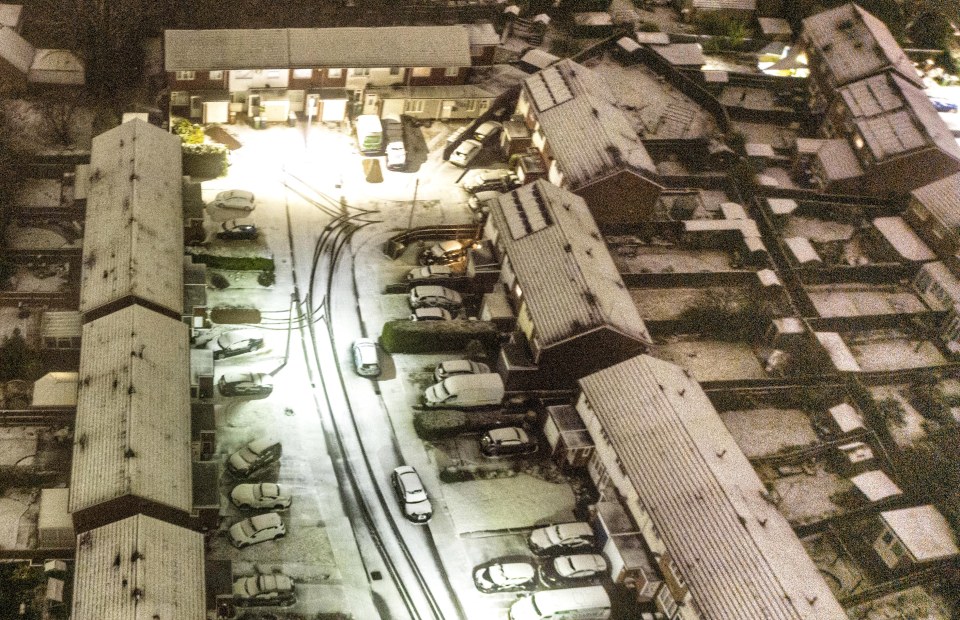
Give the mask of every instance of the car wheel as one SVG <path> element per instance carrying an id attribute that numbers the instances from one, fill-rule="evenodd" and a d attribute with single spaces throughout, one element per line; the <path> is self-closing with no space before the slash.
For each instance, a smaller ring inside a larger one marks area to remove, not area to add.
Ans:
<path id="1" fill-rule="evenodd" d="M 281 533 L 276 536 L 277 539 L 284 538 L 286 534 L 285 532 L 283 533 Z"/>
<path id="2" fill-rule="evenodd" d="M 237 507 L 241 509 L 248 509 L 252 508 L 252 505 L 245 503 L 239 503 L 241 504 L 237 504 Z"/>
<path id="3" fill-rule="evenodd" d="M 247 547 L 251 543 L 244 542 L 243 543 L 239 543 L 237 546 L 238 549 L 243 549 Z"/>
<path id="4" fill-rule="evenodd" d="M 282 510 L 286 508 L 287 507 L 281 504 L 277 504 L 273 506 L 273 509 L 278 510 Z"/>

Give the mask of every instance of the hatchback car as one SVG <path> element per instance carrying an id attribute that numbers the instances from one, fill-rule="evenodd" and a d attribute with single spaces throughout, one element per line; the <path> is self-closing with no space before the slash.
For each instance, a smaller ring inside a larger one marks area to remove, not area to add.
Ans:
<path id="1" fill-rule="evenodd" d="M 236 548 L 243 548 L 250 545 L 265 542 L 284 537 L 286 535 L 285 526 L 278 512 L 269 512 L 264 514 L 253 516 L 242 520 L 232 525 L 228 531 L 231 542 Z"/>
<path id="2" fill-rule="evenodd" d="M 452 320 L 453 317 L 449 311 L 443 308 L 430 307 L 426 308 L 416 308 L 410 316 L 410 320 L 415 321 L 439 321 Z"/>
<path id="3" fill-rule="evenodd" d="M 508 427 L 489 430 L 480 437 L 480 451 L 485 456 L 492 457 L 529 454 L 536 451 L 537 445 L 522 428 L 514 427 Z"/>
<path id="4" fill-rule="evenodd" d="M 375 377 L 379 375 L 381 371 L 379 361 L 377 345 L 374 340 L 367 338 L 362 338 L 355 341 L 352 348 L 352 353 L 355 370 L 359 376 L 370 377 Z"/>
<path id="5" fill-rule="evenodd" d="M 447 265 L 461 261 L 466 257 L 469 245 L 456 240 L 437 243 L 423 251 L 418 258 L 421 265 Z"/>
<path id="6" fill-rule="evenodd" d="M 409 301 L 411 308 L 436 307 L 445 308 L 449 310 L 456 310 L 462 307 L 463 302 L 462 297 L 458 292 L 442 286 L 432 285 L 419 285 L 411 288 L 409 295 Z"/>
<path id="7" fill-rule="evenodd" d="M 937 112 L 958 112 L 958 105 L 948 100 L 932 98 L 930 100 Z"/>
<path id="8" fill-rule="evenodd" d="M 413 268 L 407 275 L 407 280 L 421 280 L 442 279 L 454 277 L 454 272 L 450 266 L 440 265 L 430 265 L 426 266 Z"/>
<path id="9" fill-rule="evenodd" d="M 594 534 L 590 524 L 582 522 L 574 522 L 547 526 L 536 529 L 531 532 L 528 540 L 529 546 L 533 552 L 539 555 L 552 554 L 556 555 L 571 550 L 583 550 L 592 549 L 594 545 Z"/>
<path id="10" fill-rule="evenodd" d="M 426 523 L 432 517 L 432 507 L 423 484 L 415 469 L 410 466 L 401 466 L 392 471 L 391 480 L 392 485 L 402 509 L 405 518 L 415 523 Z"/>
<path id="11" fill-rule="evenodd" d="M 226 373 L 219 378 L 218 385 L 221 394 L 225 396 L 267 396 L 271 393 L 273 388 L 272 379 L 269 374 L 261 373 Z"/>
<path id="12" fill-rule="evenodd" d="M 490 372 L 489 365 L 469 360 L 448 360 L 439 363 L 435 368 L 434 375 L 436 382 L 442 381 L 448 377 L 457 375 L 470 374 L 485 374 Z"/>
<path id="13" fill-rule="evenodd" d="M 450 163 L 460 167 L 467 167 L 477 156 L 481 152 L 483 145 L 477 140 L 469 139 L 464 141 L 454 150 L 449 159 Z"/>
<path id="14" fill-rule="evenodd" d="M 256 329 L 240 329 L 226 332 L 219 336 L 216 342 L 217 349 L 214 350 L 213 356 L 215 360 L 223 359 L 237 356 L 262 349 L 264 345 L 263 333 Z"/>
<path id="15" fill-rule="evenodd" d="M 242 211 L 249 212 L 254 210 L 255 206 L 255 198 L 253 193 L 245 190 L 229 190 L 218 193 L 215 198 L 210 204 L 210 206 L 223 209 Z"/>
<path id="16" fill-rule="evenodd" d="M 477 588 L 483 592 L 496 592 L 522 590 L 532 587 L 535 583 L 536 571 L 533 565 L 527 562 L 513 562 L 509 563 L 499 563 L 475 569 L 474 574 L 474 581 Z"/>
<path id="17" fill-rule="evenodd" d="M 576 554 L 574 555 L 563 555 L 543 564 L 539 568 L 540 579 L 545 584 L 552 585 L 576 582 L 593 579 L 603 574 L 608 569 L 604 557 L 598 554 Z"/>
<path id="18" fill-rule="evenodd" d="M 230 494 L 231 501 L 239 508 L 254 509 L 272 509 L 279 510 L 289 508 L 292 502 L 292 495 L 288 487 L 274 483 L 244 483 L 234 487 Z"/>
<path id="19" fill-rule="evenodd" d="M 486 121 L 477 128 L 474 135 L 474 139 L 484 144 L 499 135 L 503 128 L 502 124 L 496 121 Z"/>
<path id="20" fill-rule="evenodd" d="M 511 190 L 520 185 L 519 179 L 511 170 L 501 169 L 495 170 L 488 170 L 478 171 L 469 175 L 463 183 L 463 188 L 470 193 L 477 193 L 483 191 L 494 191 L 503 192 Z"/>
<path id="21" fill-rule="evenodd" d="M 224 240 L 253 240 L 258 237 L 259 231 L 255 225 L 246 223 L 240 224 L 234 223 L 228 227 L 226 222 L 222 224 L 222 230 L 217 232 L 217 238 Z"/>
<path id="22" fill-rule="evenodd" d="M 287 575 L 280 573 L 243 577 L 236 579 L 233 584 L 233 590 L 234 602 L 240 606 L 286 606 L 293 605 L 297 600 L 292 579 Z"/>
<path id="23" fill-rule="evenodd" d="M 232 454 L 227 460 L 227 468 L 230 473 L 239 478 L 246 478 L 278 461 L 282 454 L 282 446 L 279 442 L 268 439 L 258 439 L 250 442 Z"/>

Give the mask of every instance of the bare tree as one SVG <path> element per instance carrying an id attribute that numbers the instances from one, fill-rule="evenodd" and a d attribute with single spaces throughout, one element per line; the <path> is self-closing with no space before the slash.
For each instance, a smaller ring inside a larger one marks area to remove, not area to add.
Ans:
<path id="1" fill-rule="evenodd" d="M 83 98 L 79 91 L 71 89 L 63 89 L 53 92 L 49 92 L 33 101 L 33 107 L 40 114 L 44 128 L 51 142 L 58 146 L 67 147 L 73 145 L 73 129 L 77 115 L 83 103 Z"/>

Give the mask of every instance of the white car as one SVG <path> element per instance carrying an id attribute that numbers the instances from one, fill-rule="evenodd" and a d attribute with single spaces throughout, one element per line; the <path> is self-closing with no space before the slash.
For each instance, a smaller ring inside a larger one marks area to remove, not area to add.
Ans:
<path id="1" fill-rule="evenodd" d="M 536 571 L 533 565 L 527 562 L 513 562 L 509 563 L 499 563 L 486 567 L 477 568 L 474 572 L 474 581 L 477 588 L 483 592 L 491 592 L 510 591 L 527 589 L 533 586 L 536 575 Z"/>
<path id="2" fill-rule="evenodd" d="M 288 576 L 281 573 L 243 577 L 235 580 L 233 586 L 234 602 L 240 606 L 286 606 L 293 605 L 297 600 L 292 579 Z"/>
<path id="3" fill-rule="evenodd" d="M 505 169 L 492 169 L 490 170 L 479 170 L 467 176 L 463 182 L 463 188 L 470 193 L 475 193 L 483 191 L 491 191 L 504 192 L 516 188 L 520 184 L 519 179 L 512 171 Z"/>
<path id="4" fill-rule="evenodd" d="M 386 146 L 385 153 L 386 167 L 390 170 L 404 170 L 406 166 L 406 152 L 403 142 L 391 142 Z"/>
<path id="5" fill-rule="evenodd" d="M 436 307 L 445 308 L 452 311 L 458 310 L 463 304 L 462 296 L 456 291 L 442 286 L 432 285 L 419 285 L 411 288 L 409 295 L 409 302 L 412 309 L 427 307 Z"/>
<path id="6" fill-rule="evenodd" d="M 391 482 L 402 509 L 405 518 L 415 523 L 426 523 L 432 517 L 432 507 L 424 486 L 416 470 L 410 466 L 401 466 L 392 471 Z"/>
<path id="7" fill-rule="evenodd" d="M 254 544 L 265 542 L 284 537 L 286 535 L 285 526 L 278 512 L 269 512 L 264 514 L 253 516 L 242 520 L 234 524 L 229 528 L 228 533 L 232 544 L 239 549 Z"/>
<path id="8" fill-rule="evenodd" d="M 443 308 L 433 307 L 428 307 L 424 308 L 416 308 L 410 316 L 410 320 L 415 321 L 439 321 L 452 320 L 453 317 L 449 311 Z"/>
<path id="9" fill-rule="evenodd" d="M 434 374 L 435 379 L 438 383 L 451 376 L 466 374 L 485 374 L 490 372 L 489 365 L 468 360 L 449 360 L 441 362 L 436 366 Z"/>
<path id="10" fill-rule="evenodd" d="M 603 556 L 598 554 L 575 554 L 561 556 L 543 564 L 539 569 L 539 575 L 544 584 L 554 585 L 559 583 L 580 581 L 598 577 L 607 570 L 607 565 Z"/>
<path id="11" fill-rule="evenodd" d="M 536 529 L 531 532 L 529 538 L 529 545 L 532 551 L 538 555 L 549 554 L 557 554 L 571 550 L 584 550 L 591 549 L 594 544 L 594 534 L 590 524 L 583 522 L 574 522 L 547 526 Z"/>
<path id="12" fill-rule="evenodd" d="M 454 276 L 453 270 L 450 266 L 442 265 L 430 265 L 422 267 L 414 267 L 407 275 L 408 280 L 449 278 Z"/>
<path id="13" fill-rule="evenodd" d="M 255 198 L 253 193 L 245 190 L 229 190 L 218 193 L 215 198 L 209 205 L 221 209 L 225 209 L 249 212 L 253 211 L 255 207 Z"/>
<path id="14" fill-rule="evenodd" d="M 366 338 L 360 338 L 354 342 L 352 349 L 354 367 L 358 375 L 368 377 L 375 377 L 379 375 L 381 371 L 379 363 L 378 351 L 376 342 L 372 339 Z"/>
<path id="15" fill-rule="evenodd" d="M 217 349 L 214 350 L 213 356 L 215 360 L 237 356 L 264 348 L 264 341 L 262 332 L 257 329 L 239 329 L 225 332 L 216 340 Z"/>
<path id="16" fill-rule="evenodd" d="M 449 159 L 450 163 L 460 167 L 467 167 L 473 159 L 475 159 L 482 149 L 482 144 L 476 140 L 468 139 L 463 142 L 454 150 Z"/>
<path id="17" fill-rule="evenodd" d="M 268 508 L 279 510 L 289 508 L 292 501 L 292 494 L 286 486 L 273 483 L 244 483 L 234 487 L 230 494 L 231 501 L 238 507 L 259 509 Z"/>
<path id="18" fill-rule="evenodd" d="M 241 373 L 236 372 L 223 374 L 218 381 L 218 385 L 220 392 L 223 396 L 260 396 L 264 397 L 270 395 L 273 388 L 272 377 L 265 373 Z"/>
<path id="19" fill-rule="evenodd" d="M 489 140 L 497 136 L 503 130 L 503 125 L 496 121 L 486 121 L 479 126 L 475 131 L 474 138 L 481 143 L 485 143 Z"/>

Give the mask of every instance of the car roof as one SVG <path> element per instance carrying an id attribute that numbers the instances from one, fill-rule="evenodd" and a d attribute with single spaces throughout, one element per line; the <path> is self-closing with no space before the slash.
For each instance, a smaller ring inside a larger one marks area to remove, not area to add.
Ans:
<path id="1" fill-rule="evenodd" d="M 235 198 L 253 199 L 255 195 L 251 192 L 246 190 L 235 189 L 233 190 L 228 190 L 217 193 L 216 200 L 221 200 Z"/>
<path id="2" fill-rule="evenodd" d="M 272 512 L 261 514 L 250 517 L 250 520 L 254 527 L 258 530 L 274 527 L 276 527 L 282 524 L 282 519 L 278 513 Z"/>
<path id="3" fill-rule="evenodd" d="M 251 441 L 245 446 L 254 452 L 259 453 L 271 446 L 280 442 L 276 441 L 271 439 L 258 439 Z"/>
<path id="4" fill-rule="evenodd" d="M 481 129 L 495 127 L 502 127 L 502 124 L 496 121 L 488 120 L 480 125 L 477 129 L 478 132 Z"/>
<path id="5" fill-rule="evenodd" d="M 412 288 L 416 291 L 417 295 L 422 297 L 427 296 L 453 296 L 448 293 L 455 293 L 451 289 L 438 285 L 419 285 Z"/>
<path id="6" fill-rule="evenodd" d="M 245 328 L 241 329 L 233 330 L 222 333 L 218 339 L 218 343 L 224 342 L 231 344 L 247 339 L 253 339 L 262 338 L 262 333 L 260 330 L 253 328 Z"/>
<path id="7" fill-rule="evenodd" d="M 456 360 L 448 360 L 440 362 L 438 365 L 446 370 L 467 369 L 472 369 L 474 362 L 463 359 L 458 359 Z"/>
<path id="8" fill-rule="evenodd" d="M 376 341 L 370 338 L 359 338 L 354 341 L 354 346 L 361 347 L 376 347 L 377 345 Z"/>
<path id="9" fill-rule="evenodd" d="M 439 246 L 444 252 L 457 251 L 462 249 L 465 247 L 463 243 L 458 240 L 449 240 L 445 241 L 437 242 L 436 246 Z"/>
<path id="10" fill-rule="evenodd" d="M 572 555 L 560 556 L 554 560 L 554 567 L 559 566 L 560 562 L 564 561 L 568 561 L 572 567 L 574 571 L 587 570 L 593 570 L 600 571 L 605 570 L 606 566 L 605 558 L 598 554 L 570 554 Z"/>
<path id="11" fill-rule="evenodd" d="M 557 531 L 565 538 L 587 535 L 593 535 L 593 531 L 591 527 L 588 523 L 580 522 L 573 522 L 569 523 L 556 524 Z"/>
<path id="12" fill-rule="evenodd" d="M 457 147 L 456 151 L 461 152 L 467 152 L 480 149 L 482 148 L 482 144 L 478 141 L 473 139 L 468 139 L 463 142 Z"/>
<path id="13" fill-rule="evenodd" d="M 535 574 L 535 570 L 532 564 L 525 562 L 512 562 L 508 563 L 503 563 L 499 564 L 501 571 L 505 577 L 513 579 L 516 578 L 532 578 Z"/>
<path id="14" fill-rule="evenodd" d="M 528 441 L 528 435 L 523 429 L 516 427 L 507 427 L 503 428 L 492 429 L 487 432 L 490 437 L 496 441 L 514 440 L 518 440 L 524 443 Z"/>

